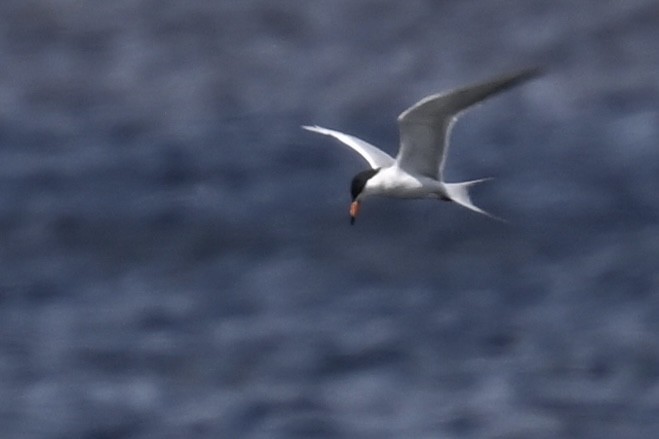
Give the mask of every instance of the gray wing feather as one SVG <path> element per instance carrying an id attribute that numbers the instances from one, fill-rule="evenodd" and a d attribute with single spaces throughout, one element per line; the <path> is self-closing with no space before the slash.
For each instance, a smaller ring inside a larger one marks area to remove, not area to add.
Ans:
<path id="1" fill-rule="evenodd" d="M 503 91 L 534 77 L 541 72 L 537 69 L 528 69 L 480 84 L 426 97 L 402 113 L 398 119 L 400 134 L 400 149 L 396 160 L 399 166 L 406 171 L 423 175 L 440 180 L 448 149 L 450 131 L 454 123 L 461 112 L 491 96 Z"/>

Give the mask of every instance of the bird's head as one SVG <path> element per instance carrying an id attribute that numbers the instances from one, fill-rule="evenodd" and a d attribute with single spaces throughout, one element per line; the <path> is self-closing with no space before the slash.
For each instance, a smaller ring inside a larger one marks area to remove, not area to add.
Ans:
<path id="1" fill-rule="evenodd" d="M 366 187 L 368 180 L 378 173 L 381 168 L 376 168 L 363 171 L 355 175 L 352 180 L 350 189 L 352 198 L 352 202 L 350 208 L 350 223 L 353 225 L 359 213 L 361 200 L 364 196 L 364 188 Z"/>

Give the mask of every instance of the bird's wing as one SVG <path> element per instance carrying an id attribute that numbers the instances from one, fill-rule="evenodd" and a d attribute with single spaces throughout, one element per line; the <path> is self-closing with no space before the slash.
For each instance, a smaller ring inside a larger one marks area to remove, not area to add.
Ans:
<path id="1" fill-rule="evenodd" d="M 395 161 L 393 157 L 371 144 L 356 137 L 347 134 L 317 126 L 302 126 L 302 128 L 308 130 L 333 137 L 347 145 L 361 155 L 369 164 L 373 169 L 377 168 L 388 167 L 394 164 Z"/>
<path id="2" fill-rule="evenodd" d="M 441 176 L 448 149 L 450 131 L 453 124 L 461 112 L 469 107 L 482 101 L 490 96 L 510 88 L 539 74 L 539 69 L 528 69 L 486 82 L 440 94 L 428 96 L 403 112 L 398 118 L 400 134 L 400 149 L 396 159 L 399 167 L 411 173 L 419 174 L 441 180 Z"/>

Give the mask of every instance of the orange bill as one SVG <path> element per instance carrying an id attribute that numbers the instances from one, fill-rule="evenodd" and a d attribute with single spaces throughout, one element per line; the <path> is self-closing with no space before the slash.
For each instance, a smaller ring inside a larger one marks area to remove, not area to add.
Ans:
<path id="1" fill-rule="evenodd" d="M 360 207 L 360 202 L 358 201 L 353 201 L 350 206 L 351 225 L 354 224 L 355 220 L 359 213 Z"/>

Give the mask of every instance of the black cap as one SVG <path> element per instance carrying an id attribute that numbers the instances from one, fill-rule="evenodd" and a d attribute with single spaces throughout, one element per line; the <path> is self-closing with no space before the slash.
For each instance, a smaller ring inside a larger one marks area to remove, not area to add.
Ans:
<path id="1" fill-rule="evenodd" d="M 355 175 L 352 180 L 350 189 L 351 191 L 352 200 L 355 201 L 357 197 L 361 194 L 368 180 L 374 176 L 381 168 L 376 168 L 363 171 Z"/>

